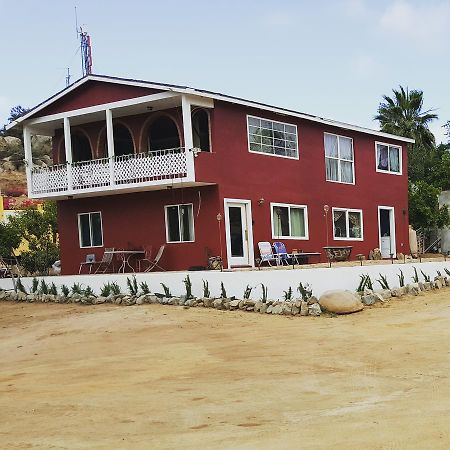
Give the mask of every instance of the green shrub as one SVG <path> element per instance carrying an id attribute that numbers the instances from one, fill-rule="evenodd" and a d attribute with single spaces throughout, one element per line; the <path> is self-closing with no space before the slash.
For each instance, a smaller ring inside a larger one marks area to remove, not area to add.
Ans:
<path id="1" fill-rule="evenodd" d="M 150 294 L 150 289 L 147 283 L 148 282 L 141 282 L 140 284 L 140 288 L 143 295 Z"/>
<path id="2" fill-rule="evenodd" d="M 203 297 L 206 298 L 210 298 L 210 293 L 209 284 L 207 280 L 202 280 L 203 282 Z"/>
<path id="3" fill-rule="evenodd" d="M 311 287 L 307 282 L 304 286 L 302 282 L 300 282 L 298 287 L 297 289 L 301 296 L 304 301 L 306 301 L 310 298 L 311 298 L 313 292 Z"/>
<path id="4" fill-rule="evenodd" d="M 128 276 L 127 279 L 127 284 L 129 292 L 131 296 L 136 296 L 138 293 L 138 286 L 137 281 L 135 275 L 133 275 L 131 279 Z"/>

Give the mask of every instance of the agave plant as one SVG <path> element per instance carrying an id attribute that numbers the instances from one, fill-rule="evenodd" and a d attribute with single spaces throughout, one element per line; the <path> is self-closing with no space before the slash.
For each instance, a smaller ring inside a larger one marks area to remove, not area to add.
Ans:
<path id="1" fill-rule="evenodd" d="M 304 286 L 302 282 L 300 282 L 298 287 L 297 289 L 301 296 L 304 301 L 306 301 L 312 296 L 312 292 L 313 292 L 311 287 L 307 282 Z"/>
<path id="2" fill-rule="evenodd" d="M 399 283 L 400 287 L 404 287 L 405 285 L 405 280 L 404 275 L 401 269 L 400 270 L 400 274 L 397 275 L 399 279 Z"/>
<path id="3" fill-rule="evenodd" d="M 193 298 L 192 291 L 192 284 L 189 275 L 187 275 L 183 282 L 185 286 L 186 294 L 186 299 L 190 299 Z"/>
<path id="4" fill-rule="evenodd" d="M 172 294 L 169 287 L 163 283 L 160 283 L 160 284 L 162 287 L 164 291 L 164 296 L 168 298 L 172 297 Z"/>
<path id="5" fill-rule="evenodd" d="M 390 289 L 387 279 L 387 277 L 380 274 L 380 279 L 375 280 L 381 285 L 382 289 Z"/>
<path id="6" fill-rule="evenodd" d="M 133 275 L 131 279 L 128 276 L 127 279 L 127 284 L 130 295 L 135 296 L 137 295 L 138 291 L 138 286 L 137 281 L 135 275 Z"/>
<path id="7" fill-rule="evenodd" d="M 266 303 L 268 299 L 268 287 L 261 283 L 262 293 L 262 295 L 261 299 L 263 303 Z"/>
<path id="8" fill-rule="evenodd" d="M 140 284 L 140 288 L 143 295 L 150 294 L 150 289 L 147 282 L 141 282 Z"/>
<path id="9" fill-rule="evenodd" d="M 206 298 L 210 298 L 210 293 L 209 284 L 207 280 L 202 280 L 203 284 L 203 297 Z"/>
<path id="10" fill-rule="evenodd" d="M 221 282 L 221 298 L 227 298 L 227 293 L 224 286 L 223 282 Z"/>
<path id="11" fill-rule="evenodd" d="M 292 288 L 290 285 L 287 291 L 283 291 L 284 293 L 284 295 L 283 296 L 285 301 L 291 300 L 292 298 L 293 293 Z"/>
<path id="12" fill-rule="evenodd" d="M 68 297 L 70 293 L 70 290 L 68 286 L 67 288 L 67 286 L 63 284 L 60 288 L 63 295 L 63 296 Z"/>
<path id="13" fill-rule="evenodd" d="M 249 299 L 253 288 L 248 285 L 247 286 L 244 292 L 243 297 L 245 299 Z"/>

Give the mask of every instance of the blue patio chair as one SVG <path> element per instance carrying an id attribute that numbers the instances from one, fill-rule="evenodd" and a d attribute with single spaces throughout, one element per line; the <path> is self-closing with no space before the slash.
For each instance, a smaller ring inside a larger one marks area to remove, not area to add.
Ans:
<path id="1" fill-rule="evenodd" d="M 273 247 L 275 251 L 275 255 L 279 258 L 280 264 L 290 265 L 293 256 L 292 255 L 288 253 L 284 243 L 280 242 L 273 242 Z"/>

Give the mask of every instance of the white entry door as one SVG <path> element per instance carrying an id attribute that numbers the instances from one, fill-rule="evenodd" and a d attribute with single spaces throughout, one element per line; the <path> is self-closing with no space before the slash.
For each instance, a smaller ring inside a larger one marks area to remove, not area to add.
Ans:
<path id="1" fill-rule="evenodd" d="M 249 201 L 242 201 L 225 199 L 225 220 L 227 247 L 228 267 L 239 266 L 253 266 L 253 245 L 252 240 L 251 207 Z"/>
<path id="2" fill-rule="evenodd" d="M 394 208 L 392 207 L 379 206 L 378 209 L 379 235 L 380 249 L 382 257 L 385 258 L 396 257 L 396 249 L 395 226 L 395 219 Z"/>

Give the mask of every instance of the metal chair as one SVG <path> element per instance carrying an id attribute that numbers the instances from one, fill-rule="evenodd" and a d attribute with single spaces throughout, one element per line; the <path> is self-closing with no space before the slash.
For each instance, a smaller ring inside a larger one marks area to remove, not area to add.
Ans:
<path id="1" fill-rule="evenodd" d="M 272 246 L 271 246 L 270 242 L 265 241 L 263 242 L 258 242 L 258 248 L 260 253 L 260 257 L 258 260 L 258 264 L 259 268 L 262 264 L 262 263 L 267 262 L 269 266 L 272 266 L 272 262 L 273 262 L 277 265 L 279 265 L 279 257 L 273 254 Z"/>
<path id="2" fill-rule="evenodd" d="M 155 268 L 156 267 L 161 270 L 164 271 L 166 270 L 159 265 L 159 262 L 163 254 L 165 247 L 165 245 L 161 245 L 156 256 L 153 260 L 150 260 L 150 264 L 148 268 L 144 271 L 147 272 L 149 272 Z"/>
<path id="3" fill-rule="evenodd" d="M 138 271 L 141 272 L 141 263 L 147 262 L 149 265 L 149 267 L 152 263 L 151 256 L 152 250 L 152 246 L 144 246 L 144 257 L 138 260 Z"/>
<path id="4" fill-rule="evenodd" d="M 99 273 L 106 273 L 106 272 L 113 262 L 114 253 L 114 248 L 105 248 L 101 261 L 95 264 L 99 264 L 97 268 L 94 273 L 96 274 Z"/>
<path id="5" fill-rule="evenodd" d="M 89 268 L 89 274 L 91 274 L 92 270 L 92 266 L 96 263 L 95 258 L 95 254 L 87 254 L 86 257 L 85 261 L 80 263 L 79 270 L 79 274 L 81 274 L 83 267 L 88 266 Z"/>

